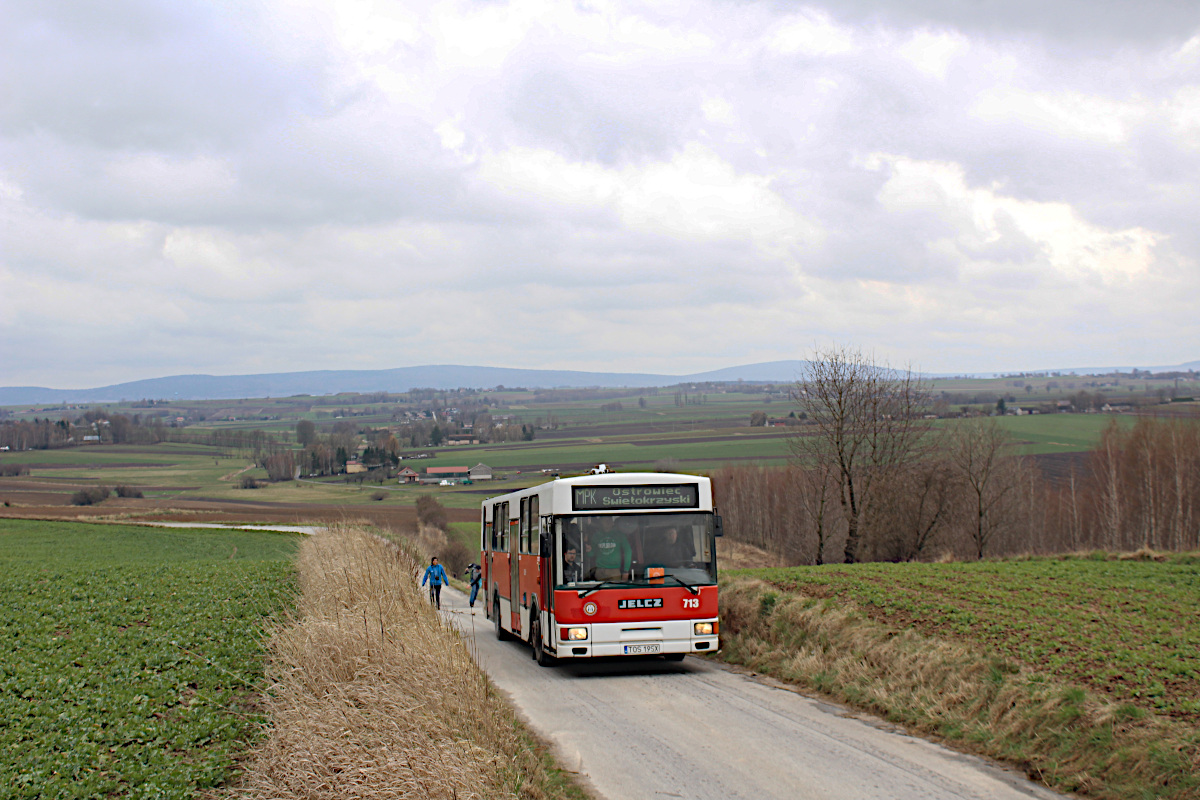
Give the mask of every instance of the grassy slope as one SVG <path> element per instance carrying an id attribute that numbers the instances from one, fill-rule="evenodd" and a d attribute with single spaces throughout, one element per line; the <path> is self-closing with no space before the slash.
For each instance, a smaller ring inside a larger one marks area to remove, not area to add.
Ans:
<path id="1" fill-rule="evenodd" d="M 813 688 L 962 746 L 1019 764 L 1050 785 L 1110 798 L 1156 797 L 1181 798 L 1200 796 L 1200 617 L 1200 560 L 1193 555 L 1163 562 L 1071 559 L 963 564 L 864 565 L 741 571 L 726 579 L 722 613 L 724 657 Z"/>
<path id="2" fill-rule="evenodd" d="M 551 759 L 547 746 L 527 731 L 472 658 L 468 643 L 432 609 L 413 578 L 424 559 L 358 528 L 336 528 L 303 541 L 298 561 L 303 589 L 295 622 L 278 630 L 271 643 L 274 690 L 266 700 L 272 721 L 268 736 L 249 763 L 242 796 L 315 800 L 354 797 L 476 797 L 530 800 L 583 800 L 587 794 Z"/>
<path id="3" fill-rule="evenodd" d="M 125 526 L 0 520 L 0 635 L 6 655 L 0 666 L 0 782 L 12 797 L 192 797 L 197 789 L 220 785 L 231 773 L 237 751 L 256 731 L 259 719 L 247 703 L 262 685 L 262 622 L 288 602 L 295 537 L 277 534 L 175 531 Z"/>

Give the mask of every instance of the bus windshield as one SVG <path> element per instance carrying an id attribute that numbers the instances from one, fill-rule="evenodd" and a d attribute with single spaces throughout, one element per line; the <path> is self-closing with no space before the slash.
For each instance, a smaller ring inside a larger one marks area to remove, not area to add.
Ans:
<path id="1" fill-rule="evenodd" d="M 556 569 L 555 583 L 560 586 L 593 585 L 598 582 L 639 585 L 670 583 L 691 585 L 716 583 L 716 571 L 713 518 L 711 513 L 657 513 L 653 514 L 585 515 L 561 517 L 556 520 L 561 549 Z"/>

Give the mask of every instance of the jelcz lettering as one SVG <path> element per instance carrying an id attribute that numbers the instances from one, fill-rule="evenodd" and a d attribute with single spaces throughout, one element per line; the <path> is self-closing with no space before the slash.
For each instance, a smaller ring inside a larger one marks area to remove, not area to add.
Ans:
<path id="1" fill-rule="evenodd" d="M 630 598 L 618 600 L 618 609 L 624 609 L 655 608 L 663 608 L 663 599 L 659 597 L 653 598 Z"/>

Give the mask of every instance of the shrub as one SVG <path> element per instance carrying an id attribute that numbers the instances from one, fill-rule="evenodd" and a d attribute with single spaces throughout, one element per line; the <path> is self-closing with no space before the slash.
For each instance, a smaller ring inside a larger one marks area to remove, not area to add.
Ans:
<path id="1" fill-rule="evenodd" d="M 98 486 L 94 487 L 89 487 L 79 490 L 72 494 L 71 500 L 71 504 L 79 506 L 98 504 L 107 499 L 111 494 L 111 489 L 103 486 Z"/>
<path id="2" fill-rule="evenodd" d="M 461 541 L 457 539 L 452 539 L 443 547 L 440 559 L 449 575 L 459 577 L 463 574 L 468 563 L 474 560 L 476 554 Z"/>
<path id="3" fill-rule="evenodd" d="M 259 481 L 254 477 L 248 474 L 243 474 L 240 480 L 240 487 L 243 489 L 255 489 L 259 488 Z"/>
<path id="4" fill-rule="evenodd" d="M 289 450 L 268 455 L 261 464 L 267 471 L 269 480 L 273 482 L 288 481 L 293 480 L 297 466 L 294 452 Z"/>
<path id="5" fill-rule="evenodd" d="M 138 488 L 125 485 L 119 485 L 115 487 L 116 495 L 121 498 L 143 498 L 144 496 L 143 492 Z"/>
<path id="6" fill-rule="evenodd" d="M 384 491 L 377 491 L 371 494 L 371 499 L 375 501 L 381 501 L 387 498 L 387 493 Z"/>
<path id="7" fill-rule="evenodd" d="M 13 477 L 29 474 L 29 469 L 27 465 L 13 464 L 0 465 L 0 476 L 5 477 Z"/>
<path id="8" fill-rule="evenodd" d="M 416 510 L 419 522 L 424 525 L 444 530 L 447 526 L 447 514 L 444 506 L 431 495 L 420 495 L 416 501 Z"/>

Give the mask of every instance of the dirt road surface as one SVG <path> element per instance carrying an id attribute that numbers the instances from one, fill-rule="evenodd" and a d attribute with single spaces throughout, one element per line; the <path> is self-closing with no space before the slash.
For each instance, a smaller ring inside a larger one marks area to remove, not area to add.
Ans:
<path id="1" fill-rule="evenodd" d="M 472 644 L 477 660 L 535 730 L 556 747 L 560 765 L 579 774 L 603 800 L 652 800 L 658 798 L 781 800 L 966 800 L 1023 800 L 1062 797 L 1007 770 L 902 733 L 889 726 L 707 660 L 691 657 L 678 664 L 655 660 L 593 664 L 570 663 L 550 668 L 536 666 L 528 646 L 519 642 L 499 642 L 478 601 L 472 614 L 460 592 L 446 591 L 442 607 Z"/>

